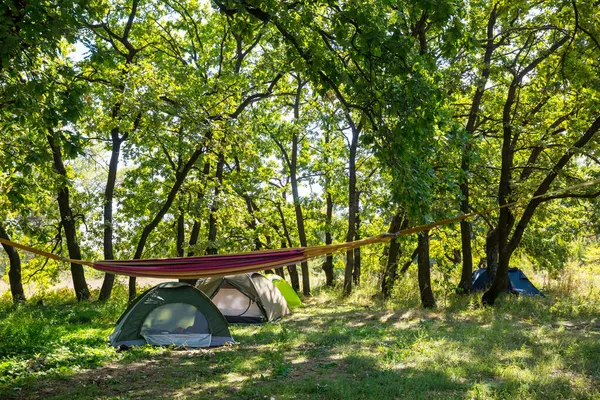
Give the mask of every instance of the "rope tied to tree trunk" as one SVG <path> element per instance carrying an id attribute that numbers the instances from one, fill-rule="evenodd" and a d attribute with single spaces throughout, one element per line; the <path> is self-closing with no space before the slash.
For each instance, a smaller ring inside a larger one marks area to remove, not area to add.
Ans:
<path id="1" fill-rule="evenodd" d="M 91 267 L 105 272 L 131 276 L 169 278 L 195 278 L 246 273 L 293 264 L 317 257 L 350 250 L 370 244 L 387 242 L 399 237 L 430 230 L 437 227 L 449 224 L 523 203 L 545 198 L 549 199 L 561 193 L 600 184 L 600 178 L 564 188 L 556 191 L 535 196 L 479 211 L 461 215 L 443 220 L 406 229 L 393 233 L 386 233 L 360 240 L 335 244 L 305 247 L 263 250 L 239 253 L 209 255 L 194 257 L 181 257 L 161 259 L 113 260 L 88 261 L 72 259 L 20 244 L 0 237 L 0 243 L 17 248 L 24 251 L 62 262 L 78 264 Z"/>

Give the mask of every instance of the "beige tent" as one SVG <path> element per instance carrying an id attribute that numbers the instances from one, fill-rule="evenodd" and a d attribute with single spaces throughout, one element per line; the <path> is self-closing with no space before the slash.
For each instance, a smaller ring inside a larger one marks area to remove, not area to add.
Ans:
<path id="1" fill-rule="evenodd" d="M 284 297 L 268 278 L 259 273 L 252 273 L 231 276 L 207 278 L 198 282 L 197 288 L 208 296 L 230 323 L 258 323 L 277 320 L 291 313 Z"/>

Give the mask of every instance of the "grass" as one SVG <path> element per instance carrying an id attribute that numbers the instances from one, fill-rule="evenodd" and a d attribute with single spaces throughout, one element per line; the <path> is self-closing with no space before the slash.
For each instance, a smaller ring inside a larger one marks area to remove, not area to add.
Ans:
<path id="1" fill-rule="evenodd" d="M 148 346 L 125 352 L 117 352 L 108 345 L 106 339 L 124 307 L 125 288 L 118 288 L 114 301 L 104 304 L 92 303 L 74 304 L 63 299 L 72 297 L 59 292 L 45 298 L 42 306 L 35 300 L 15 308 L 7 301 L 0 303 L 0 399 L 36 398 L 63 399 L 185 398 L 298 399 L 396 398 L 543 399 L 553 398 L 600 399 L 600 307 L 592 288 L 570 291 L 564 287 L 548 285 L 545 299 L 505 297 L 493 308 L 479 308 L 477 296 L 463 297 L 448 295 L 444 305 L 428 312 L 415 306 L 413 297 L 386 304 L 372 299 L 373 288 L 364 288 L 349 299 L 339 299 L 333 291 L 322 289 L 291 316 L 280 322 L 254 326 L 231 326 L 232 333 L 238 344 L 215 349 L 186 351 Z"/>

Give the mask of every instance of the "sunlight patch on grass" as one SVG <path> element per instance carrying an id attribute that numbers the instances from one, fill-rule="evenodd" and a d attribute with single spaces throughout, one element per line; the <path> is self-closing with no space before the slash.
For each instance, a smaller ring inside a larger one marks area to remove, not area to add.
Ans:
<path id="1" fill-rule="evenodd" d="M 58 299 L 49 306 L 27 305 L 0 317 L 0 332 L 9 332 L 16 323 L 26 335 L 21 342 L 0 344 L 0 398 L 22 391 L 24 397 L 59 398 L 66 393 L 72 398 L 269 398 L 328 399 L 365 398 L 597 398 L 600 378 L 600 331 L 594 329 L 593 318 L 586 317 L 592 308 L 569 316 L 563 303 L 550 299 L 541 301 L 501 298 L 496 308 L 473 308 L 477 296 L 449 297 L 447 307 L 440 307 L 434 312 L 408 308 L 406 303 L 376 302 L 358 297 L 370 291 L 366 290 L 344 301 L 331 290 L 323 290 L 290 317 L 276 323 L 257 325 L 231 325 L 231 331 L 237 345 L 204 350 L 186 351 L 145 346 L 117 354 L 109 345 L 106 338 L 124 306 L 118 302 L 102 305 L 93 303 L 62 305 Z M 550 311 L 553 306 L 559 307 L 561 311 Z"/>

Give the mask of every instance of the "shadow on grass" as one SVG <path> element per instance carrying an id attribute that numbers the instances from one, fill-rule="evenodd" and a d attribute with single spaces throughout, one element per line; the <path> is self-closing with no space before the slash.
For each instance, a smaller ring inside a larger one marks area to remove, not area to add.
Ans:
<path id="1" fill-rule="evenodd" d="M 60 373 L 26 379 L 19 384 L 0 389 L 1 398 L 189 398 L 315 398 L 319 399 L 374 398 L 463 398 L 515 397 L 536 398 L 592 398 L 599 394 L 597 383 L 600 367 L 599 336 L 592 332 L 568 332 L 514 317 L 510 313 L 481 311 L 475 317 L 436 312 L 343 307 L 313 305 L 300 310 L 292 317 L 278 323 L 255 326 L 232 326 L 232 332 L 239 345 L 215 349 L 191 351 L 166 351 L 156 355 L 144 349 L 127 353 L 121 360 L 111 362 L 100 368 L 80 371 L 67 375 Z M 78 338 L 87 346 L 99 348 L 98 337 Z"/>

